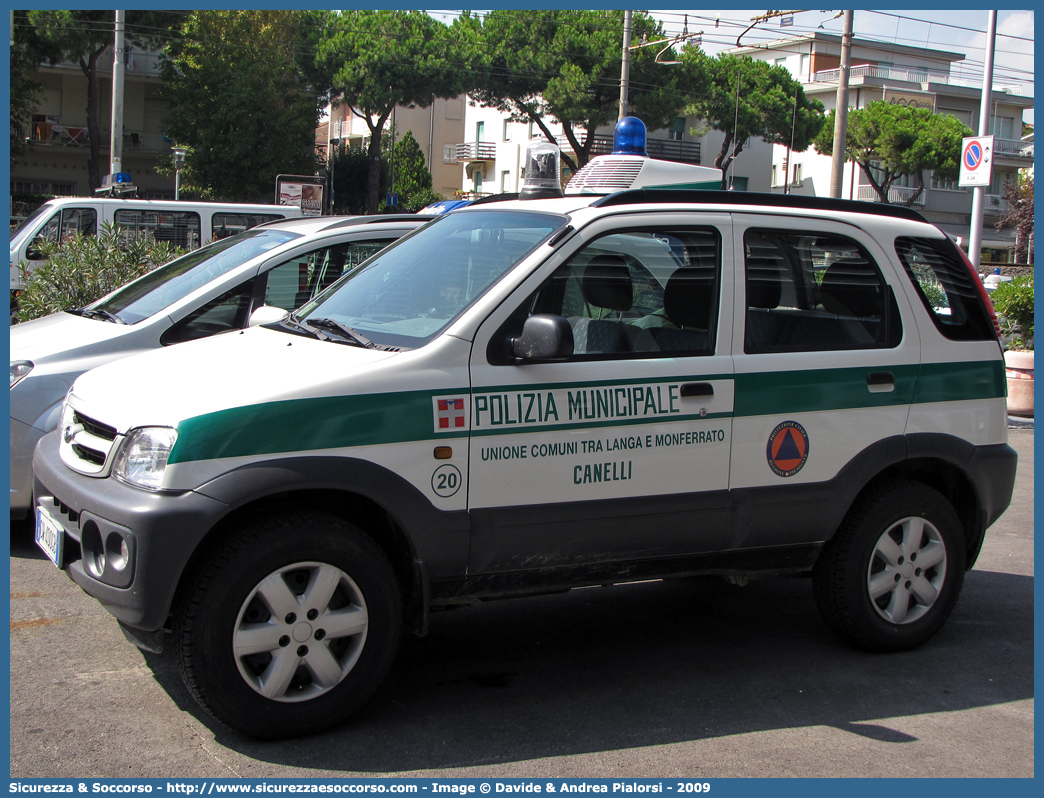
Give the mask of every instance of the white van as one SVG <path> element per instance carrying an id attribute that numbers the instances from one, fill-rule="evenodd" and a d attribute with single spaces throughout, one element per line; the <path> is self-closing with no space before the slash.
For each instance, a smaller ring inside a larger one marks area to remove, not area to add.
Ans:
<path id="1" fill-rule="evenodd" d="M 10 290 L 15 291 L 22 289 L 21 266 L 24 262 L 31 265 L 46 259 L 39 251 L 39 244 L 77 233 L 94 236 L 106 222 L 137 233 L 148 231 L 158 240 L 165 240 L 180 248 L 195 249 L 215 238 L 222 238 L 268 221 L 299 217 L 303 214 L 299 207 L 258 204 L 241 204 L 78 197 L 50 199 L 27 217 L 12 234 L 10 246 Z"/>

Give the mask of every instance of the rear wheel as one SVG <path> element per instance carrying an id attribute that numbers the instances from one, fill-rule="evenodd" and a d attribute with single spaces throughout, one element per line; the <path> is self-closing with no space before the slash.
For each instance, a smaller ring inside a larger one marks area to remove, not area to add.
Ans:
<path id="1" fill-rule="evenodd" d="M 952 506 L 940 493 L 919 483 L 895 481 L 879 486 L 852 509 L 839 531 L 827 544 L 813 573 L 816 602 L 828 625 L 855 646 L 872 651 L 894 651 L 920 646 L 940 629 L 955 606 L 963 582 L 965 563 L 965 550 L 961 524 Z"/>
<path id="2" fill-rule="evenodd" d="M 319 731 L 342 722 L 367 699 L 386 674 L 397 648 L 401 625 L 401 603 L 395 575 L 384 553 L 357 527 L 337 517 L 323 513 L 278 516 L 247 523 L 199 568 L 174 613 L 174 649 L 184 682 L 200 703 L 222 722 L 249 735 L 262 738 L 282 738 Z"/>

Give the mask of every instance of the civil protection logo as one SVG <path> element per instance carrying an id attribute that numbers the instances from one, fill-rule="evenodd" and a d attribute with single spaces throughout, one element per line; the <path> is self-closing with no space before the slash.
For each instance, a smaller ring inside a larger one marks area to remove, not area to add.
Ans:
<path id="1" fill-rule="evenodd" d="M 809 438 L 804 428 L 798 423 L 794 421 L 784 421 L 777 425 L 770 434 L 767 446 L 767 459 L 769 466 L 775 474 L 781 477 L 790 477 L 797 473 L 806 463 L 809 452 Z"/>

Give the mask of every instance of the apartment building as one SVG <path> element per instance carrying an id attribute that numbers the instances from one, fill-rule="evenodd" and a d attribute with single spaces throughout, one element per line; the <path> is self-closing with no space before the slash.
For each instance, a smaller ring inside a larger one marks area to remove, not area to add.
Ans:
<path id="1" fill-rule="evenodd" d="M 531 142 L 546 139 L 539 126 L 529 121 L 513 121 L 503 112 L 477 104 L 468 98 L 463 128 L 465 134 L 452 150 L 458 165 L 459 195 L 472 198 L 493 194 L 517 192 L 521 185 L 526 151 Z M 680 116 L 665 129 L 649 131 L 647 145 L 649 157 L 689 164 L 712 166 L 724 138 L 722 132 L 711 130 L 698 136 L 691 131 L 699 127 L 699 120 Z M 768 191 L 770 186 L 772 147 L 758 138 L 748 141 L 729 172 L 728 178 L 735 190 Z M 591 157 L 612 152 L 613 124 L 596 130 Z M 564 154 L 575 156 L 560 124 L 549 118 L 545 123 Z M 569 171 L 563 166 L 563 182 L 568 181 Z"/>
<path id="2" fill-rule="evenodd" d="M 30 143 L 27 155 L 11 168 L 11 194 L 88 195 L 92 193 L 88 175 L 87 80 L 77 64 L 69 62 L 53 66 L 41 65 L 33 77 L 44 87 L 38 105 L 29 119 L 14 120 Z M 159 159 L 170 155 L 172 143 L 162 136 L 168 103 L 160 97 L 159 55 L 128 46 L 125 59 L 124 116 L 122 151 L 122 171 L 131 173 L 142 197 L 153 199 L 174 199 L 174 175 L 159 175 L 154 171 Z M 106 53 L 98 62 L 98 122 L 100 127 L 102 175 L 107 173 L 110 151 L 112 80 L 112 57 Z"/>
<path id="3" fill-rule="evenodd" d="M 410 106 L 396 106 L 385 130 L 394 130 L 398 139 L 409 129 L 424 152 L 427 166 L 432 175 L 434 190 L 451 199 L 461 188 L 459 165 L 453 155 L 455 145 L 464 136 L 465 114 L 465 96 L 446 99 L 434 97 L 428 107 Z M 324 154 L 339 143 L 347 143 L 351 146 L 368 147 L 371 132 L 364 120 L 354 114 L 347 105 L 335 103 L 327 110 L 327 118 L 317 132 L 317 149 Z"/>
<path id="4" fill-rule="evenodd" d="M 863 108 L 869 102 L 882 100 L 931 108 L 934 112 L 952 114 L 977 133 L 981 99 L 981 78 L 961 76 L 959 66 L 966 54 L 853 38 L 850 65 L 849 108 Z M 989 133 L 994 135 L 993 180 L 986 192 L 982 236 L 984 261 L 1008 261 L 1014 242 L 1014 230 L 996 231 L 994 226 L 1005 209 L 1004 189 L 1007 181 L 1017 179 L 1019 170 L 1033 165 L 1032 139 L 1023 141 L 1023 116 L 1034 104 L 1025 87 L 1013 84 L 992 86 Z M 821 100 L 828 111 L 836 107 L 836 94 L 840 71 L 841 36 L 816 32 L 729 51 L 785 66 L 803 85 L 806 95 Z M 832 159 L 811 149 L 788 156 L 786 147 L 775 145 L 771 157 L 771 190 L 781 193 L 789 181 L 789 192 L 829 196 Z M 972 189 L 958 187 L 957 182 L 925 176 L 925 189 L 912 206 L 946 231 L 966 242 L 969 237 Z M 858 165 L 845 163 L 842 197 L 876 202 L 877 195 Z M 906 201 L 917 190 L 910 179 L 891 188 L 890 202 Z"/>

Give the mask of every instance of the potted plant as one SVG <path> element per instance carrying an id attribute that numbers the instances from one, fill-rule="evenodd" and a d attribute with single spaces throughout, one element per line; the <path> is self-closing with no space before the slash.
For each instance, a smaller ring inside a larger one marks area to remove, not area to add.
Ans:
<path id="1" fill-rule="evenodd" d="M 990 296 L 994 307 L 1000 318 L 1002 334 L 1009 347 L 1005 354 L 1006 373 L 1008 386 L 1008 404 L 1009 414 L 1033 417 L 1033 367 L 1034 305 L 1034 283 L 1032 277 L 1024 276 L 999 285 Z"/>

